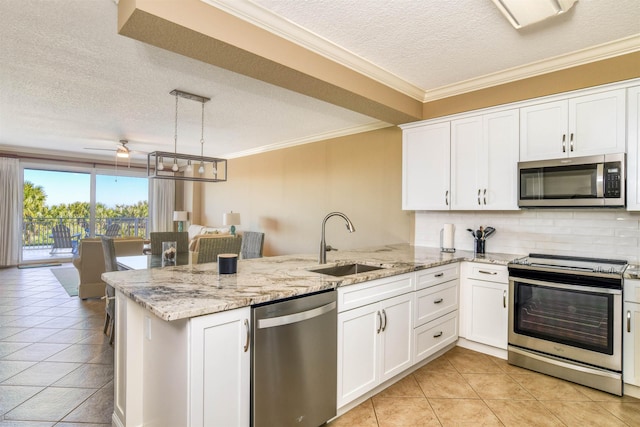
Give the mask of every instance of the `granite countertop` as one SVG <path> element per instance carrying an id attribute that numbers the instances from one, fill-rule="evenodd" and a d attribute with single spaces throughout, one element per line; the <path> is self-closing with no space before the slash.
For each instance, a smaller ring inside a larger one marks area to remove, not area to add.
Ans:
<path id="1" fill-rule="evenodd" d="M 405 244 L 400 244 L 328 253 L 327 266 L 355 262 L 384 267 L 384 269 L 361 273 L 345 277 L 334 277 L 308 271 L 320 267 L 317 261 L 317 255 L 287 255 L 238 261 L 238 274 L 220 275 L 217 271 L 217 263 L 103 273 L 102 279 L 160 318 L 169 321 L 199 316 L 325 290 L 461 261 L 473 261 L 504 265 L 520 255 L 491 253 L 476 258 L 472 251 L 458 251 L 454 253 L 443 253 L 437 248 L 416 247 Z"/>

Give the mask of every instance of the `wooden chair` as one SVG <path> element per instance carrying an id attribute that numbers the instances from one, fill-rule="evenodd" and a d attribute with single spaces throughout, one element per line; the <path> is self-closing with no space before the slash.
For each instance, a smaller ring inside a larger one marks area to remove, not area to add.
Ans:
<path id="1" fill-rule="evenodd" d="M 120 223 L 113 223 L 109 225 L 108 226 L 105 231 L 104 236 L 115 237 L 116 237 L 120 235 L 121 225 Z"/>
<path id="2" fill-rule="evenodd" d="M 201 238 L 199 241 L 198 257 L 196 262 L 197 264 L 211 262 L 217 262 L 218 255 L 224 253 L 229 253 L 240 254 L 243 238 L 242 236 L 230 236 L 228 237 L 223 237 Z"/>
<path id="3" fill-rule="evenodd" d="M 177 246 L 176 249 L 178 253 L 185 253 L 189 251 L 188 232 L 151 232 L 150 237 L 151 255 L 160 255 L 162 252 L 162 242 L 173 241 L 177 242 Z"/>
<path id="4" fill-rule="evenodd" d="M 59 249 L 70 249 L 73 254 L 77 254 L 78 237 L 80 236 L 80 232 L 71 236 L 70 230 L 67 226 L 60 224 L 53 226 L 51 236 L 54 241 L 50 254 L 52 254 Z"/>
<path id="5" fill-rule="evenodd" d="M 245 231 L 242 234 L 242 244 L 241 251 L 242 259 L 261 258 L 263 252 L 264 240 L 265 234 L 261 232 Z"/>
<path id="6" fill-rule="evenodd" d="M 115 289 L 110 285 L 106 283 L 105 290 L 106 305 L 105 310 L 105 322 L 103 332 L 109 335 L 109 341 L 111 345 L 113 343 L 115 332 Z M 101 239 L 104 256 L 105 272 L 118 271 L 118 268 L 116 258 L 115 246 L 113 238 L 105 236 L 101 236 Z"/>

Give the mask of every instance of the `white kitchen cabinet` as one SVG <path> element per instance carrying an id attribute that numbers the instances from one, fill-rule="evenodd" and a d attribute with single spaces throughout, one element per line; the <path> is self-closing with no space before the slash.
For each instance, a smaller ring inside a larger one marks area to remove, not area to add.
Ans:
<path id="1" fill-rule="evenodd" d="M 403 130 L 403 193 L 402 202 L 404 210 L 449 210 L 450 164 L 450 127 L 449 122 L 433 124 L 407 128 Z"/>
<path id="2" fill-rule="evenodd" d="M 627 130 L 628 134 L 627 175 L 627 209 L 633 211 L 640 211 L 640 86 L 636 86 L 628 89 L 627 93 L 628 103 Z"/>
<path id="3" fill-rule="evenodd" d="M 508 342 L 508 272 L 505 266 L 468 262 L 463 268 L 463 276 L 461 282 L 461 320 L 464 324 L 460 335 L 469 340 L 506 350 Z"/>
<path id="4" fill-rule="evenodd" d="M 413 291 L 365 305 L 352 304 L 348 310 L 343 309 L 345 299 L 340 296 L 345 290 L 355 296 L 361 301 L 368 301 L 363 292 L 356 292 L 358 288 L 366 289 L 369 294 L 377 294 L 389 283 L 401 286 L 408 281 L 412 283 L 413 273 L 386 279 L 381 279 L 365 283 L 338 288 L 338 391 L 337 406 L 341 407 L 374 388 L 381 383 L 412 366 L 412 337 Z"/>
<path id="5" fill-rule="evenodd" d="M 248 307 L 199 317 L 168 322 L 160 319 L 121 293 L 117 291 L 116 308 L 118 316 L 114 363 L 115 381 L 114 417 L 120 426 L 159 425 L 194 427 L 221 425 L 250 426 L 250 350 L 247 344 L 250 311 Z"/>
<path id="6" fill-rule="evenodd" d="M 516 109 L 451 121 L 451 210 L 475 210 L 482 209 L 503 210 L 518 209 L 517 190 L 517 167 L 519 148 L 519 113 Z"/>
<path id="7" fill-rule="evenodd" d="M 625 152 L 626 145 L 625 120 L 626 105 L 624 89 L 613 90 L 528 106 L 520 109 L 520 161 L 540 160 Z"/>
<path id="8" fill-rule="evenodd" d="M 624 312 L 623 354 L 623 379 L 625 383 L 640 387 L 640 280 L 631 280 L 625 279 L 624 286 Z"/>
<path id="9" fill-rule="evenodd" d="M 424 360 L 439 350 L 455 342 L 458 337 L 458 314 L 459 300 L 458 296 L 459 274 L 458 262 L 421 271 L 416 273 L 415 311 L 413 337 L 414 363 Z"/>

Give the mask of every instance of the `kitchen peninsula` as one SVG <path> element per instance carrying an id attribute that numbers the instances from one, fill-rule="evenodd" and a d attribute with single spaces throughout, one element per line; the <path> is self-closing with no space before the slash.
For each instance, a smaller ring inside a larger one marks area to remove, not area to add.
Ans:
<path id="1" fill-rule="evenodd" d="M 119 426 L 164 424 L 179 426 L 212 425 L 248 425 L 250 353 L 248 349 L 250 306 L 326 290 L 377 282 L 381 279 L 400 277 L 427 269 L 455 267 L 456 281 L 459 261 L 471 261 L 504 265 L 517 255 L 492 254 L 476 259 L 472 252 L 442 253 L 437 249 L 402 245 L 391 245 L 332 254 L 327 264 L 355 262 L 384 268 L 342 277 L 334 277 L 309 271 L 318 267 L 316 255 L 291 255 L 239 261 L 237 275 L 218 275 L 216 263 L 133 271 L 105 273 L 102 278 L 116 289 L 116 324 L 114 424 Z M 456 326 L 453 341 L 458 338 Z M 415 288 L 412 275 L 409 283 Z M 457 311 L 457 280 L 455 307 Z"/>

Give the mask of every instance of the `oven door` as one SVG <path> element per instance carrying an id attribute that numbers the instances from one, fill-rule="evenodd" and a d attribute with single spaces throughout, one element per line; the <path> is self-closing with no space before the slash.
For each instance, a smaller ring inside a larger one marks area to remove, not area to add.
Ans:
<path id="1" fill-rule="evenodd" d="M 622 368 L 621 346 L 622 332 L 622 292 L 618 289 L 597 288 L 588 286 L 568 285 L 514 277 L 510 277 L 509 328 L 509 344 L 567 359 L 619 372 Z"/>

